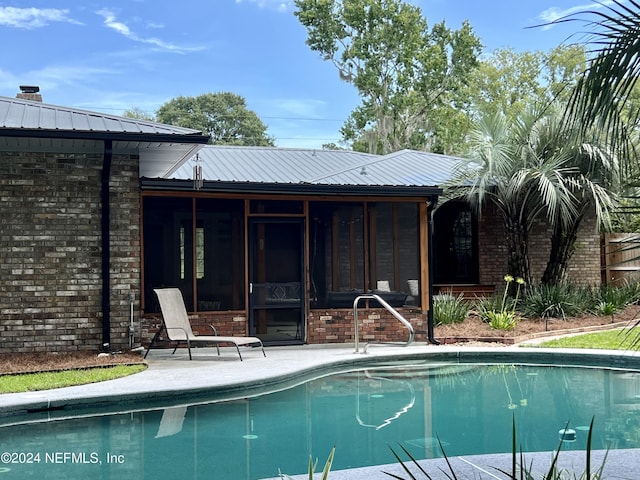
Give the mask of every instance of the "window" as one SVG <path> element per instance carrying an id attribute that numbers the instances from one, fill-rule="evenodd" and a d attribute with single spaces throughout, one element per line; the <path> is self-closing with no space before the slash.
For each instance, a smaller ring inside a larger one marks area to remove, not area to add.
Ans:
<path id="1" fill-rule="evenodd" d="M 420 270 L 419 225 L 418 204 L 410 203 L 310 202 L 310 243 L 311 307 L 324 307 L 347 308 L 351 306 L 356 295 L 365 291 L 377 290 L 380 282 L 381 289 L 386 290 L 386 300 L 392 299 L 391 304 L 397 306 L 410 302 L 417 305 L 419 301 L 418 287 Z"/>
<path id="2" fill-rule="evenodd" d="M 227 200 L 157 197 L 146 197 L 143 202 L 144 272 L 145 310 L 149 312 L 160 311 L 152 289 L 162 287 L 178 287 L 182 291 L 188 311 L 244 309 L 245 282 L 244 273 L 244 202 Z"/>

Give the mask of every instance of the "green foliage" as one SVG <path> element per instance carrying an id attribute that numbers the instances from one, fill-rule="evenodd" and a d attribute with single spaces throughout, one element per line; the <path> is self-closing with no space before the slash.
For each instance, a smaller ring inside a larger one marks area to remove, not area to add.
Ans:
<path id="1" fill-rule="evenodd" d="M 600 467 L 596 471 L 592 471 L 591 458 L 594 419 L 592 417 L 587 436 L 585 466 L 584 472 L 580 476 L 574 471 L 558 469 L 558 461 L 563 442 L 561 438 L 558 447 L 551 458 L 550 465 L 546 473 L 542 473 L 539 477 L 535 476 L 531 464 L 527 465 L 522 450 L 518 451 L 515 416 L 512 420 L 512 455 L 511 470 L 507 471 L 499 468 L 495 469 L 504 474 L 509 480 L 534 480 L 538 478 L 542 480 L 601 480 L 606 460 L 606 455 Z M 442 470 L 446 477 L 452 480 L 459 480 L 451 463 L 438 436 L 437 436 L 440 449 L 447 464 L 448 471 Z M 428 479 L 432 478 L 429 474 L 402 444 L 398 444 L 400 448 L 416 468 L 420 471 L 424 478 Z M 389 447 L 393 455 L 400 464 L 410 480 L 419 479 L 408 468 L 401 457 L 393 448 Z M 387 475 L 398 480 L 405 480 L 402 476 L 382 471 Z"/>
<path id="2" fill-rule="evenodd" d="M 577 21 L 588 26 L 590 31 L 588 47 L 593 56 L 585 73 L 580 80 L 573 94 L 568 111 L 568 118 L 585 129 L 595 126 L 607 135 L 607 139 L 613 146 L 621 151 L 620 157 L 632 164 L 636 158 L 627 154 L 634 149 L 629 144 L 630 137 L 628 133 L 640 116 L 640 110 L 634 98 L 638 84 L 637 72 L 640 65 L 638 50 L 637 32 L 640 25 L 640 4 L 635 1 L 614 0 L 602 5 L 603 9 L 588 9 L 580 11 L 558 21 Z"/>
<path id="3" fill-rule="evenodd" d="M 449 293 L 445 294 L 435 295 L 433 299 L 433 312 L 435 324 L 444 325 L 463 322 L 467 317 L 469 310 L 469 306 L 465 300 L 463 294 L 456 297 Z"/>
<path id="4" fill-rule="evenodd" d="M 490 319 L 488 313 L 489 312 L 501 311 L 503 303 L 503 298 L 499 295 L 495 294 L 489 297 L 485 297 L 477 298 L 474 303 L 476 312 L 483 322 L 489 323 Z M 515 305 L 513 305 L 512 300 L 508 299 L 509 302 L 508 307 L 509 310 L 515 309 Z"/>
<path id="5" fill-rule="evenodd" d="M 634 287 L 622 286 L 620 287 L 609 284 L 603 284 L 596 290 L 595 295 L 596 311 L 604 315 L 611 315 L 625 308 L 630 304 L 637 302 L 637 293 Z"/>
<path id="6" fill-rule="evenodd" d="M 522 311 L 524 315 L 528 317 L 553 318 L 565 318 L 568 316 L 577 316 L 592 310 L 593 306 L 593 297 L 590 289 L 582 287 L 577 287 L 567 283 L 560 283 L 551 285 L 540 285 L 536 287 L 528 289 L 522 300 Z"/>
<path id="7" fill-rule="evenodd" d="M 223 145 L 264 146 L 274 146 L 274 140 L 266 134 L 267 126 L 263 123 L 255 112 L 247 108 L 245 98 L 229 92 L 220 93 L 209 93 L 194 97 L 177 97 L 162 105 L 157 113 L 157 121 L 164 123 L 199 130 L 210 136 L 212 144 Z"/>
<path id="8" fill-rule="evenodd" d="M 518 317 L 515 311 L 517 306 L 521 288 L 525 283 L 522 278 L 515 279 L 509 274 L 504 277 L 505 283 L 505 288 L 502 297 L 496 295 L 481 300 L 476 303 L 476 308 L 481 319 L 485 322 L 489 323 L 492 328 L 502 330 L 508 330 L 513 329 L 517 325 Z M 516 293 L 515 298 L 511 298 L 508 294 L 512 282 L 516 282 Z"/>
<path id="9" fill-rule="evenodd" d="M 627 300 L 627 305 L 635 305 L 640 303 L 640 280 L 633 280 L 622 283 L 624 285 L 617 287 L 622 289 L 625 293 Z"/>
<path id="10" fill-rule="evenodd" d="M 489 322 L 488 322 L 491 327 L 498 330 L 510 330 L 514 329 L 517 324 L 517 317 L 515 313 L 511 311 L 491 311 L 487 313 Z"/>
<path id="11" fill-rule="evenodd" d="M 447 151 L 451 145 L 444 145 L 442 141 L 461 140 L 465 132 L 459 128 L 464 124 L 457 115 L 466 100 L 463 87 L 468 83 L 470 72 L 476 67 L 482 44 L 467 21 L 457 31 L 447 28 L 444 21 L 430 27 L 420 8 L 400 0 L 295 0 L 296 9 L 295 14 L 308 33 L 306 44 L 324 59 L 333 62 L 342 79 L 353 84 L 363 101 L 351 114 L 342 131 L 343 137 L 374 153 L 387 153 L 406 148 Z M 372 138 L 365 138 L 365 132 L 371 132 Z"/>
<path id="12" fill-rule="evenodd" d="M 478 68 L 473 72 L 469 89 L 470 108 L 476 113 L 493 115 L 501 111 L 508 119 L 516 119 L 531 105 L 541 102 L 549 103 L 559 96 L 566 96 L 570 86 L 575 85 L 581 73 L 586 66 L 586 49 L 580 45 L 561 45 L 548 52 L 536 51 L 517 52 L 511 48 L 499 48 L 481 60 Z"/>
<path id="13" fill-rule="evenodd" d="M 146 369 L 146 365 L 117 365 L 117 366 L 93 368 L 77 370 L 70 370 L 12 375 L 0 375 L 0 393 L 12 393 L 43 390 L 86 384 L 104 381 L 118 378 L 141 372 Z"/>
<path id="14" fill-rule="evenodd" d="M 601 301 L 596 306 L 596 313 L 601 316 L 606 316 L 613 315 L 620 310 L 613 303 L 609 302 Z"/>
<path id="15" fill-rule="evenodd" d="M 334 457 L 335 451 L 335 447 L 333 447 L 328 457 L 322 472 L 321 480 L 327 480 L 332 464 Z M 317 460 L 316 458 L 315 463 L 310 455 L 308 469 L 308 479 L 313 480 L 314 478 L 315 469 L 317 465 Z M 283 479 L 290 480 L 293 478 L 279 471 L 279 477 Z"/>
<path id="16" fill-rule="evenodd" d="M 123 116 L 130 118 L 148 121 L 155 121 L 155 117 L 151 114 L 148 113 L 139 107 L 134 107 L 129 109 L 124 112 Z"/>
<path id="17" fill-rule="evenodd" d="M 627 329 L 617 330 L 618 329 L 601 332 L 597 332 L 559 338 L 543 342 L 535 345 L 536 347 L 551 348 L 574 348 L 593 349 L 616 350 L 640 350 L 640 344 L 634 343 L 633 329 Z"/>

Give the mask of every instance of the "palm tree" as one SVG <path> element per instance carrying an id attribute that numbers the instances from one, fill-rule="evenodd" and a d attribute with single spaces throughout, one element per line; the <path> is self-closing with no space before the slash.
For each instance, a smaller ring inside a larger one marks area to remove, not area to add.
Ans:
<path id="1" fill-rule="evenodd" d="M 593 57 L 586 72 L 578 82 L 568 105 L 567 113 L 570 120 L 582 126 L 585 131 L 595 126 L 599 127 L 605 131 L 612 147 L 628 156 L 631 149 L 627 141 L 628 137 L 627 125 L 636 125 L 640 111 L 637 104 L 633 105 L 629 102 L 637 83 L 640 72 L 640 4 L 635 0 L 611 0 L 611 4 L 600 3 L 601 10 L 588 10 L 559 19 L 555 22 L 579 21 L 587 24 L 592 31 L 588 39 L 593 48 L 590 52 Z"/>
<path id="2" fill-rule="evenodd" d="M 530 285 L 532 281 L 528 253 L 529 235 L 536 222 L 542 219 L 552 225 L 551 246 L 547 266 L 540 282 L 550 284 L 565 280 L 568 264 L 574 251 L 578 233 L 584 219 L 595 212 L 598 222 L 606 223 L 615 201 L 615 182 L 617 178 L 617 163 L 607 150 L 593 140 L 584 141 L 580 130 L 568 128 L 563 121 L 563 110 L 555 104 L 541 110 L 532 108 L 508 125 L 502 115 L 495 115 L 481 120 L 470 136 L 470 162 L 456 182 L 463 185 L 468 200 L 479 209 L 487 201 L 494 203 L 502 218 L 508 255 L 508 273 L 522 277 Z"/>
<path id="3" fill-rule="evenodd" d="M 521 116 L 517 122 L 508 125 L 503 115 L 497 114 L 481 119 L 469 137 L 470 152 L 469 161 L 454 181 L 458 185 L 462 185 L 468 201 L 479 210 L 486 201 L 493 203 L 502 217 L 508 254 L 508 273 L 521 277 L 530 285 L 532 281 L 528 252 L 529 235 L 537 219 L 543 216 L 552 223 L 562 222 L 576 214 L 572 194 L 564 179 L 575 170 L 568 163 L 569 158 L 562 152 L 549 151 L 539 143 L 542 138 L 539 134 L 541 122 L 545 117 L 532 112 Z"/>
<path id="4" fill-rule="evenodd" d="M 604 136 L 599 134 L 593 128 L 585 132 L 564 123 L 562 111 L 558 108 L 551 108 L 545 117 L 540 134 L 544 139 L 530 143 L 540 149 L 537 155 L 544 156 L 550 153 L 564 157 L 571 168 L 564 180 L 567 187 L 571 194 L 575 213 L 552 224 L 551 246 L 548 262 L 541 279 L 542 284 L 555 284 L 565 281 L 569 262 L 575 250 L 575 246 L 580 228 L 585 218 L 595 214 L 597 225 L 610 226 L 610 216 L 614 207 L 617 203 L 617 193 L 619 189 L 619 168 L 617 159 L 603 141 Z"/>

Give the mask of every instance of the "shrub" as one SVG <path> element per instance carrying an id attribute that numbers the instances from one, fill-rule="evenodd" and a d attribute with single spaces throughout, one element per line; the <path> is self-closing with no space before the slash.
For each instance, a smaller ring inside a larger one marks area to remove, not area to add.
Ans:
<path id="1" fill-rule="evenodd" d="M 502 305 L 502 297 L 496 294 L 492 295 L 493 296 L 487 297 L 477 298 L 475 302 L 475 308 L 479 317 L 480 317 L 483 322 L 488 323 L 490 320 L 488 312 L 499 311 Z M 510 304 L 508 308 L 515 308 L 514 304 Z"/>
<path id="2" fill-rule="evenodd" d="M 434 318 L 435 324 L 444 325 L 463 322 L 467 316 L 469 311 L 469 306 L 464 299 L 462 294 L 456 297 L 449 293 L 434 296 L 433 304 Z"/>
<path id="3" fill-rule="evenodd" d="M 632 305 L 640 303 L 640 280 L 631 280 L 633 281 L 628 281 L 624 283 L 621 287 L 624 291 L 627 298 L 628 305 Z"/>
<path id="4" fill-rule="evenodd" d="M 568 316 L 577 316 L 592 310 L 594 306 L 594 299 L 590 289 L 586 288 L 576 287 L 566 283 L 551 285 L 542 285 L 529 289 L 524 296 L 521 308 L 525 316 L 531 317 L 552 318 L 565 318 Z"/>
<path id="5" fill-rule="evenodd" d="M 525 283 L 522 278 L 515 279 L 510 275 L 506 275 L 504 279 L 506 283 L 504 292 L 502 297 L 493 296 L 479 302 L 476 306 L 479 315 L 482 320 L 489 323 L 492 328 L 503 330 L 511 329 L 515 328 L 518 318 L 515 312 L 521 288 Z M 516 283 L 516 294 L 515 298 L 508 297 L 508 293 L 510 284 L 515 281 Z"/>
<path id="6" fill-rule="evenodd" d="M 597 303 L 604 303 L 613 305 L 617 311 L 623 309 L 629 305 L 636 304 L 640 301 L 640 282 L 633 281 L 631 282 L 626 282 L 619 286 L 608 284 L 603 285 L 597 290 L 596 299 Z"/>

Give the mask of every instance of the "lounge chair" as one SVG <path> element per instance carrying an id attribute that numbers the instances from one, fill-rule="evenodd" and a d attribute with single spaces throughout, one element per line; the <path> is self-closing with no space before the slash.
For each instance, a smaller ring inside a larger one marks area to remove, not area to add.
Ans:
<path id="1" fill-rule="evenodd" d="M 155 342 L 159 337 L 163 329 L 166 330 L 167 336 L 169 340 L 176 343 L 173 353 L 175 353 L 180 343 L 186 343 L 189 353 L 189 359 L 192 360 L 191 349 L 191 345 L 196 343 L 213 344 L 217 347 L 218 355 L 220 355 L 219 344 L 233 344 L 236 348 L 241 361 L 242 357 L 239 346 L 253 346 L 260 347 L 264 356 L 266 356 L 262 342 L 258 337 L 218 336 L 213 326 L 214 335 L 195 335 L 192 330 L 181 292 L 178 288 L 165 288 L 163 289 L 154 289 L 159 301 L 163 319 L 163 325 L 154 336 L 144 357 L 146 357 Z"/>

